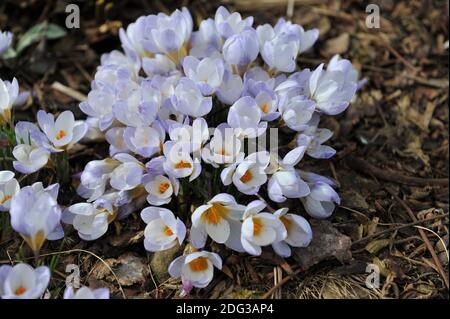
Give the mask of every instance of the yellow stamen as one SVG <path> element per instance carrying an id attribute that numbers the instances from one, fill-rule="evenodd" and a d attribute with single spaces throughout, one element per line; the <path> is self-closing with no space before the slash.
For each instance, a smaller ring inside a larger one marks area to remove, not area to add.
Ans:
<path id="1" fill-rule="evenodd" d="M 175 168 L 179 169 L 190 168 L 193 166 L 190 163 L 181 161 L 175 165 Z"/>
<path id="2" fill-rule="evenodd" d="M 292 225 L 292 221 L 286 217 L 281 215 L 280 220 L 284 225 L 288 233 L 289 233 L 290 230 Z"/>
<path id="3" fill-rule="evenodd" d="M 66 134 L 64 130 L 60 130 L 56 136 L 56 139 L 59 140 L 66 136 Z"/>
<path id="4" fill-rule="evenodd" d="M 167 236 L 171 236 L 173 235 L 173 231 L 167 226 L 165 226 L 164 229 L 164 234 Z"/>
<path id="5" fill-rule="evenodd" d="M 268 103 L 264 103 L 261 107 L 261 109 L 263 113 L 267 113 L 269 108 Z"/>
<path id="6" fill-rule="evenodd" d="M 14 293 L 15 293 L 15 295 L 19 296 L 24 294 L 26 292 L 26 288 L 22 287 L 20 287 L 16 289 Z"/>
<path id="7" fill-rule="evenodd" d="M 244 173 L 245 174 L 241 176 L 240 179 L 241 182 L 246 183 L 252 180 L 253 176 L 251 171 L 249 170 L 248 170 Z"/>
<path id="8" fill-rule="evenodd" d="M 263 227 L 263 223 L 261 219 L 256 217 L 254 218 L 253 219 L 253 235 L 255 236 L 259 236 L 261 234 Z"/>
<path id="9" fill-rule="evenodd" d="M 189 262 L 189 266 L 192 272 L 198 272 L 206 270 L 208 267 L 208 262 L 207 258 L 203 257 L 199 257 Z"/>
<path id="10" fill-rule="evenodd" d="M 213 203 L 212 206 L 203 213 L 201 218 L 206 222 L 210 224 L 217 225 L 222 219 L 227 217 L 229 213 L 229 209 L 227 208 L 223 205 L 219 203 Z"/>
<path id="11" fill-rule="evenodd" d="M 218 154 L 222 155 L 223 156 L 227 155 L 229 154 L 225 151 L 226 150 L 222 148 L 222 149 L 219 150 Z"/>
<path id="12" fill-rule="evenodd" d="M 10 195 L 6 195 L 1 199 L 0 200 L 0 204 L 2 204 L 9 200 L 9 198 L 10 200 L 12 196 Z"/>
<path id="13" fill-rule="evenodd" d="M 165 193 L 170 186 L 170 184 L 168 183 L 160 183 L 159 187 L 159 191 L 161 194 Z"/>

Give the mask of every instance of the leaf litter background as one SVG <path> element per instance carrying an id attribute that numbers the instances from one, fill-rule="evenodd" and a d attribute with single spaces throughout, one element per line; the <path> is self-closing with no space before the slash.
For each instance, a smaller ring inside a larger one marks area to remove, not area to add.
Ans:
<path id="1" fill-rule="evenodd" d="M 297 0 L 290 19 L 306 28 L 318 27 L 321 33 L 317 46 L 299 58 L 299 66 L 313 68 L 336 53 L 350 59 L 368 81 L 347 111 L 338 118 L 325 118 L 322 125 L 336 132 L 330 144 L 339 151 L 331 161 L 304 161 L 303 167 L 313 166 L 320 174 L 331 176 L 338 181 L 342 204 L 329 221 L 312 221 L 314 239 L 310 247 L 297 250 L 292 258 L 283 260 L 267 249 L 261 257 L 235 254 L 219 245 L 210 248 L 223 256 L 225 266 L 206 289 L 194 291 L 189 298 L 448 298 L 449 184 L 448 86 L 448 1 L 370 1 L 379 5 L 381 13 L 381 29 L 367 29 L 365 8 L 368 2 L 344 0 Z M 33 120 L 38 108 L 56 113 L 68 109 L 81 118 L 78 103 L 87 93 L 101 54 L 120 48 L 117 31 L 140 16 L 162 11 L 168 13 L 183 6 L 189 8 L 196 22 L 214 15 L 216 8 L 221 4 L 255 18 L 255 24 L 272 23 L 287 14 L 287 2 L 282 0 L 172 1 L 114 1 L 6 0 L 0 2 L 0 29 L 11 29 L 22 45 L 15 59 L 0 62 L 1 79 L 18 78 L 22 90 L 32 90 L 33 96 L 24 107 L 15 111 L 17 119 Z M 75 232 L 68 227 L 65 241 L 47 242 L 42 252 L 41 261 L 54 269 L 50 290 L 52 298 L 61 294 L 65 287 L 66 265 L 75 263 L 80 267 L 82 284 L 93 287 L 108 286 L 116 298 L 178 298 L 177 280 L 169 279 L 166 271 L 169 261 L 183 252 L 177 249 L 149 255 L 142 245 L 144 225 L 137 212 L 126 219 L 113 224 L 105 236 L 93 242 L 80 241 Z M 4 218 L 0 235 L 0 264 L 24 260 L 32 264 L 31 254 L 19 236 L 12 232 Z M 78 173 L 89 160 L 105 158 L 107 151 L 107 143 L 95 143 L 75 148 L 70 155 L 70 174 Z M 81 29 L 64 30 L 65 8 L 68 3 L 77 3 L 81 10 Z M 366 266 L 371 263 L 376 264 L 381 272 L 379 289 L 366 288 Z M 54 182 L 54 173 L 42 170 L 21 180 L 22 186 L 42 179 L 47 184 Z M 63 206 L 80 200 L 71 185 L 62 188 L 59 199 Z M 294 200 L 288 203 L 292 210 L 300 206 Z M 40 30 L 42 23 L 51 23 L 53 27 Z M 7 165 L 8 159 L 0 159 Z"/>

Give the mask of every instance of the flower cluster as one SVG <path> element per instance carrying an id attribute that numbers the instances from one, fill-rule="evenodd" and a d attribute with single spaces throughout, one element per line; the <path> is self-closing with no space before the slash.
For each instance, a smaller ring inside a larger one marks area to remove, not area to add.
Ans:
<path id="1" fill-rule="evenodd" d="M 15 127 L 16 145 L 13 151 L 15 170 L 24 173 L 34 172 L 45 166 L 51 153 L 62 152 L 79 140 L 104 139 L 109 143 L 109 157 L 89 162 L 79 176 L 78 194 L 87 200 L 61 209 L 56 201 L 58 186 L 45 187 L 34 184 L 20 189 L 12 174 L 4 172 L 0 175 L 0 209 L 10 210 L 13 228 L 22 235 L 33 250 L 39 250 L 44 240 L 61 238 L 63 234 L 60 222 L 72 225 L 82 240 L 96 240 L 106 233 L 111 222 L 141 210 L 141 217 L 145 225 L 144 248 L 152 253 L 189 243 L 190 251 L 172 261 L 168 270 L 173 277 L 180 277 L 186 294 L 194 287 L 203 288 L 213 279 L 214 267 L 221 269 L 222 261 L 219 254 L 207 251 L 208 238 L 237 252 L 260 255 L 263 247 L 271 246 L 281 257 L 290 257 L 292 247 L 307 247 L 313 236 L 308 220 L 301 216 L 301 209 L 289 212 L 282 204 L 287 201 L 302 203 L 305 212 L 315 218 L 328 218 L 340 201 L 332 179 L 299 168 L 306 155 L 314 159 L 327 159 L 335 155 L 335 149 L 323 144 L 334 135 L 330 130 L 319 127 L 321 116 L 338 115 L 347 108 L 360 85 L 357 72 L 348 60 L 335 56 L 325 65 L 321 64 L 313 70 L 299 68 L 297 62 L 298 55 L 310 49 L 318 39 L 318 29 L 307 30 L 282 18 L 274 25 L 253 26 L 253 17 L 242 18 L 240 14 L 220 7 L 214 16 L 201 22 L 197 31 L 193 30 L 193 21 L 188 9 L 177 10 L 169 15 L 163 13 L 141 17 L 119 32 L 123 50 L 103 54 L 86 100 L 79 107 L 87 116 L 86 121 L 76 121 L 69 110 L 56 117 L 41 110 L 37 115 L 38 125 L 20 121 Z M 12 102 L 17 94 L 17 82 L 0 82 L 0 119 L 8 122 Z M 95 295 L 93 291 L 66 292 L 66 296 Z M 277 143 L 283 139 L 289 150 L 280 154 Z M 273 210 L 267 199 L 280 207 Z M 262 143 L 268 135 L 271 144 Z"/>

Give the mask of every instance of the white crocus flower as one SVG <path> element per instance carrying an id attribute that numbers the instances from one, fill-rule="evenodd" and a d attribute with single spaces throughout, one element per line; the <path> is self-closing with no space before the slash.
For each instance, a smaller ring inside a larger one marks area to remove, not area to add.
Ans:
<path id="1" fill-rule="evenodd" d="M 143 164 L 131 155 L 124 153 L 118 153 L 112 158 L 122 163 L 112 171 L 110 175 L 110 185 L 117 190 L 123 191 L 132 189 L 136 187 L 141 183 L 145 168 Z"/>
<path id="2" fill-rule="evenodd" d="M 267 186 L 270 199 L 276 202 L 283 202 L 288 198 L 299 198 L 307 196 L 310 192 L 309 186 L 304 182 L 295 168 L 296 165 L 300 162 L 304 155 L 306 147 L 302 146 L 294 149 L 287 153 L 283 160 L 278 160 L 275 166 L 273 174 L 270 178 Z"/>
<path id="3" fill-rule="evenodd" d="M 273 213 L 261 212 L 266 206 L 266 204 L 259 200 L 255 200 L 248 205 L 244 213 L 244 220 L 242 226 L 241 240 L 243 248 L 250 254 L 256 256 L 260 255 L 262 251 L 261 247 L 273 244 L 283 240 L 287 237 L 287 232 L 282 222 Z"/>
<path id="4" fill-rule="evenodd" d="M 251 27 L 253 23 L 253 17 L 248 17 L 242 20 L 240 13 L 236 12 L 230 13 L 224 6 L 220 6 L 216 12 L 214 22 L 215 20 L 216 27 L 220 35 L 225 39 L 235 34 L 237 34 L 247 27 Z"/>
<path id="5" fill-rule="evenodd" d="M 177 142 L 181 147 L 184 152 L 195 153 L 194 155 L 198 155 L 197 153 L 200 151 L 204 144 L 209 138 L 209 130 L 207 122 L 202 118 L 196 118 L 192 123 L 192 125 L 189 125 L 186 119 L 184 124 L 176 123 L 172 124 L 169 129 L 169 136 L 171 140 Z"/>
<path id="6" fill-rule="evenodd" d="M 65 291 L 64 292 L 63 299 L 110 299 L 110 293 L 108 288 L 105 288 L 91 289 L 88 287 L 82 287 L 76 290 L 76 291 L 71 287 L 67 287 Z"/>
<path id="7" fill-rule="evenodd" d="M 179 82 L 175 89 L 174 95 L 171 98 L 172 103 L 177 111 L 183 114 L 193 117 L 200 117 L 204 116 L 210 112 L 212 107 L 212 98 L 203 96 L 202 92 L 200 90 L 197 85 L 193 80 L 186 78 L 182 78 Z"/>
<path id="8" fill-rule="evenodd" d="M 148 193 L 147 200 L 149 204 L 157 206 L 168 204 L 171 200 L 173 195 L 177 196 L 179 188 L 179 181 L 175 178 L 171 177 L 169 178 L 165 176 L 161 175 L 157 175 L 150 178 L 149 182 L 145 186 L 145 188 Z"/>
<path id="9" fill-rule="evenodd" d="M 253 98 L 249 96 L 245 96 L 237 100 L 230 108 L 228 113 L 227 122 L 229 126 L 235 129 L 237 135 L 244 137 L 253 138 L 263 134 L 267 127 L 267 122 L 261 122 L 262 112 L 260 108 L 256 102 Z"/>
<path id="10" fill-rule="evenodd" d="M 269 164 L 270 156 L 267 151 L 262 151 L 260 152 L 256 152 L 251 154 L 240 163 L 237 163 L 226 168 L 222 171 L 221 176 L 222 182 L 226 185 L 233 183 L 240 192 L 249 195 L 255 195 L 259 190 L 260 186 L 266 183 L 267 179 L 267 175 L 265 171 Z"/>
<path id="11" fill-rule="evenodd" d="M 16 99 L 17 99 L 19 92 L 19 88 L 17 80 L 14 78 L 12 82 L 0 80 L 0 124 L 10 123 L 11 119 L 11 110 Z"/>
<path id="12" fill-rule="evenodd" d="M 165 131 L 159 121 L 154 121 L 150 127 L 143 126 L 134 128 L 135 127 L 128 127 L 124 129 L 124 133 L 123 138 L 125 145 L 134 153 L 147 158 L 151 157 L 156 154 L 162 152 L 162 146 L 164 142 L 165 136 Z"/>
<path id="13" fill-rule="evenodd" d="M 19 192 L 20 188 L 18 181 L 14 177 L 14 173 L 10 171 L 0 171 L 0 212 L 9 211 L 12 197 Z"/>
<path id="14" fill-rule="evenodd" d="M 193 288 L 191 287 L 204 288 L 213 280 L 214 266 L 220 270 L 222 267 L 222 260 L 218 254 L 205 251 L 198 251 L 185 256 L 181 256 L 172 261 L 169 267 L 169 273 L 172 277 L 177 278 L 181 277 L 183 287 L 189 287 L 188 289 L 184 288 L 184 293 L 189 293 L 189 290 Z"/>
<path id="15" fill-rule="evenodd" d="M 80 179 L 81 183 L 77 189 L 77 193 L 84 198 L 91 202 L 97 199 L 104 194 L 107 185 L 113 171 L 119 166 L 121 162 L 114 159 L 109 158 L 102 160 L 97 160 L 91 161 L 87 163 L 81 175 Z"/>
<path id="16" fill-rule="evenodd" d="M 286 258 L 291 256 L 291 248 L 288 246 L 297 247 L 307 247 L 312 239 L 312 231 L 311 227 L 306 219 L 301 216 L 294 214 L 288 213 L 288 208 L 281 208 L 274 212 L 274 214 L 283 224 L 287 232 L 286 238 L 282 241 L 271 244 L 276 253 L 281 256 Z"/>
<path id="17" fill-rule="evenodd" d="M 231 231 L 232 224 L 239 222 L 246 207 L 238 204 L 232 195 L 224 193 L 222 193 L 213 197 L 207 204 L 199 206 L 192 215 L 192 222 L 193 226 L 190 233 L 192 244 L 197 248 L 202 248 L 205 244 L 207 236 L 208 235 L 215 241 L 219 243 L 224 243 L 228 241 Z"/>
<path id="18" fill-rule="evenodd" d="M 37 114 L 38 124 L 50 142 L 51 144 L 47 146 L 53 151 L 59 152 L 82 139 L 87 132 L 88 126 L 84 121 L 75 121 L 73 113 L 70 111 L 65 111 L 60 114 L 55 121 L 54 115 L 41 110 Z"/>
<path id="19" fill-rule="evenodd" d="M 215 129 L 214 134 L 210 141 L 202 150 L 202 159 L 206 162 L 212 164 L 216 168 L 223 164 L 231 164 L 242 161 L 244 154 L 241 150 L 242 142 L 234 134 L 234 129 L 230 128 L 226 123 L 222 123 Z"/>
<path id="20" fill-rule="evenodd" d="M 50 272 L 49 268 L 45 266 L 41 266 L 34 269 L 29 265 L 22 263 L 20 263 L 14 266 L 5 265 L 0 267 L 0 299 L 38 299 L 43 295 L 50 281 Z"/>
<path id="21" fill-rule="evenodd" d="M 106 133 L 105 134 L 105 138 L 109 145 L 109 152 L 110 156 L 113 156 L 118 153 L 125 153 L 129 152 L 129 148 L 128 147 L 125 143 L 124 138 L 125 127 L 114 127 L 109 129 L 108 129 Z"/>
<path id="22" fill-rule="evenodd" d="M 84 240 L 94 240 L 99 238 L 105 234 L 108 228 L 108 224 L 114 220 L 117 214 L 117 211 L 110 201 L 106 199 L 101 198 L 92 203 L 79 203 L 72 205 L 66 209 L 64 211 L 62 215 L 62 221 L 67 224 L 72 224 L 73 226 L 78 232 L 79 237 Z"/>
<path id="23" fill-rule="evenodd" d="M 241 97 L 243 90 L 243 82 L 242 78 L 238 75 L 233 73 L 229 70 L 225 70 L 223 78 L 222 83 L 216 92 L 217 97 L 223 104 L 231 105 L 235 102 Z"/>
<path id="24" fill-rule="evenodd" d="M 175 217 L 173 213 L 168 209 L 156 207 L 148 207 L 141 211 L 141 217 L 147 225 L 144 232 L 145 237 L 144 242 L 145 249 L 152 252 L 165 250 L 173 247 L 178 244 L 181 245 L 186 235 L 186 228 L 184 224 L 180 219 Z"/>
<path id="25" fill-rule="evenodd" d="M 47 139 L 35 124 L 29 122 L 21 121 L 15 124 L 15 132 L 17 145 L 13 149 L 13 155 L 16 160 L 12 162 L 15 170 L 25 174 L 34 173 L 46 165 L 50 156 L 50 152 L 43 147 L 37 144 L 44 144 Z"/>
<path id="26" fill-rule="evenodd" d="M 40 249 L 46 239 L 53 240 L 61 239 L 64 235 L 60 222 L 61 214 L 61 210 L 56 200 L 59 184 L 54 184 L 44 189 L 41 183 L 36 183 L 31 186 L 24 187 L 12 198 L 10 210 L 12 228 L 21 235 L 33 251 L 37 253 Z"/>
<path id="27" fill-rule="evenodd" d="M 188 56 L 183 59 L 183 66 L 184 72 L 188 78 L 192 80 L 197 84 L 201 91 L 205 95 L 209 95 L 213 94 L 218 87 L 220 87 L 224 73 L 224 64 L 221 59 L 213 58 L 208 57 L 200 60 L 192 56 Z"/>
<path id="28" fill-rule="evenodd" d="M 195 158 L 193 159 L 188 151 L 184 150 L 183 143 L 171 141 L 168 141 L 163 145 L 165 160 L 163 164 L 164 171 L 171 177 L 180 178 L 189 177 L 189 181 L 191 181 L 198 177 L 201 172 L 202 167 L 199 159 Z"/>

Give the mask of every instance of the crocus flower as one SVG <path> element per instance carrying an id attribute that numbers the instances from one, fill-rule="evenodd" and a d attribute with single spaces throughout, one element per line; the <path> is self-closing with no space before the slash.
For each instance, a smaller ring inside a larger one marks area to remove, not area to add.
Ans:
<path id="1" fill-rule="evenodd" d="M 156 207 L 148 207 L 141 211 L 141 217 L 147 225 L 144 232 L 145 237 L 144 242 L 145 249 L 152 252 L 165 250 L 174 247 L 177 243 L 181 245 L 186 235 L 186 228 L 184 224 L 180 219 L 175 217 L 173 213 L 168 209 Z"/>
<path id="2" fill-rule="evenodd" d="M 249 203 L 244 213 L 244 220 L 242 226 L 241 240 L 243 248 L 250 254 L 256 256 L 260 255 L 262 251 L 261 247 L 270 245 L 284 240 L 287 236 L 286 228 L 276 215 L 265 212 L 261 212 L 266 206 L 266 204 L 260 200 L 256 200 L 250 203 Z"/>
<path id="3" fill-rule="evenodd" d="M 161 54 L 156 54 L 154 58 L 149 58 L 147 57 L 143 58 L 142 67 L 147 76 L 161 75 L 165 76 L 177 71 L 176 64 L 165 55 Z"/>
<path id="4" fill-rule="evenodd" d="M 216 92 L 218 98 L 223 104 L 231 105 L 235 102 L 240 98 L 243 91 L 243 83 L 242 78 L 238 75 L 233 73 L 229 70 L 225 70 L 223 78 L 222 83 Z"/>
<path id="5" fill-rule="evenodd" d="M 327 68 L 327 71 L 323 70 L 323 64 L 320 65 L 313 71 L 309 80 L 309 95 L 317 104 L 317 110 L 329 115 L 335 115 L 344 111 L 348 106 L 351 100 L 355 94 L 358 87 L 355 77 L 356 73 L 348 60 L 345 64 L 346 60 L 338 61 L 336 57 L 335 60 L 332 59 L 331 67 Z"/>
<path id="6" fill-rule="evenodd" d="M 182 8 L 182 10 L 176 10 L 169 16 L 163 13 L 159 13 L 158 15 L 150 15 L 146 17 L 146 26 L 145 30 L 146 36 L 141 42 L 145 50 L 155 53 L 164 53 L 176 63 L 178 63 L 180 59 L 186 55 L 186 46 L 191 36 L 193 25 L 192 18 L 187 8 Z"/>
<path id="7" fill-rule="evenodd" d="M 12 82 L 0 80 L 0 124 L 4 125 L 5 123 L 9 123 L 11 119 L 11 110 L 14 103 L 19 93 L 19 88 L 17 80 L 14 78 Z"/>
<path id="8" fill-rule="evenodd" d="M 122 163 L 115 168 L 110 174 L 110 185 L 117 190 L 130 190 L 136 187 L 141 183 L 145 168 L 143 164 L 131 155 L 124 153 L 118 153 L 112 158 Z"/>
<path id="9" fill-rule="evenodd" d="M 310 192 L 308 184 L 303 181 L 300 175 L 295 168 L 295 167 L 303 157 L 305 152 L 306 147 L 302 146 L 294 149 L 287 153 L 283 160 L 277 162 L 275 170 L 268 183 L 268 192 L 270 199 L 276 202 L 283 202 L 288 198 L 299 198 L 307 196 Z"/>
<path id="10" fill-rule="evenodd" d="M 177 278 L 181 277 L 184 286 L 202 288 L 206 287 L 213 279 L 214 267 L 221 269 L 222 267 L 222 260 L 218 254 L 205 251 L 197 251 L 184 256 L 181 256 L 172 261 L 169 267 L 169 273 L 172 277 Z"/>
<path id="11" fill-rule="evenodd" d="M 71 287 L 67 287 L 65 291 L 64 292 L 63 299 L 109 299 L 110 297 L 110 293 L 108 288 L 104 288 L 92 289 L 88 287 L 82 287 L 76 290 L 76 291 Z"/>
<path id="12" fill-rule="evenodd" d="M 239 33 L 244 29 L 252 26 L 253 22 L 253 17 L 248 17 L 242 20 L 240 13 L 236 12 L 230 13 L 225 7 L 221 6 L 217 9 L 214 20 L 218 31 L 221 36 L 226 39 L 235 34 Z"/>
<path id="13" fill-rule="evenodd" d="M 0 56 L 7 51 L 7 50 L 10 46 L 13 38 L 13 34 L 11 32 L 5 31 L 1 31 L 0 29 Z"/>
<path id="14" fill-rule="evenodd" d="M 200 89 L 197 86 L 196 82 L 190 79 L 186 78 L 182 78 L 176 88 L 171 100 L 176 110 L 181 113 L 187 115 L 194 117 L 199 117 L 203 116 L 207 114 L 211 111 L 212 105 L 212 98 L 203 96 Z"/>
<path id="15" fill-rule="evenodd" d="M 78 232 L 79 237 L 84 240 L 89 240 L 87 241 L 98 239 L 106 233 L 108 228 L 108 224 L 114 220 L 117 214 L 117 210 L 107 198 L 101 198 L 91 203 L 78 203 L 70 206 L 63 211 L 62 216 L 62 221 L 67 224 L 71 224 Z"/>
<path id="16" fill-rule="evenodd" d="M 0 171 L 0 212 L 9 211 L 12 197 L 19 192 L 20 188 L 18 181 L 14 177 L 14 173 L 10 171 Z"/>
<path id="17" fill-rule="evenodd" d="M 222 55 L 221 54 L 221 50 L 222 44 L 221 37 L 217 30 L 215 22 L 213 19 L 209 18 L 209 19 L 204 20 L 200 23 L 199 30 L 193 33 L 191 39 L 191 48 L 188 54 L 198 58 L 218 56 Z"/>
<path id="18" fill-rule="evenodd" d="M 130 151 L 124 139 L 124 135 L 126 128 L 124 127 L 119 126 L 117 127 L 113 127 L 107 130 L 105 134 L 104 133 L 105 139 L 109 145 L 109 156 L 113 156 L 118 153 L 126 153 Z"/>
<path id="19" fill-rule="evenodd" d="M 134 23 L 129 24 L 125 31 L 122 27 L 119 31 L 119 35 L 122 46 L 125 52 L 131 57 L 135 59 L 139 59 L 148 56 L 152 56 L 153 54 L 145 49 L 144 48 L 142 43 L 146 36 L 146 30 L 147 26 L 148 18 L 144 16 L 137 19 Z"/>
<path id="20" fill-rule="evenodd" d="M 330 217 L 334 210 L 336 205 L 334 204 L 340 204 L 340 197 L 332 187 L 335 186 L 335 182 L 328 178 L 309 172 L 300 171 L 300 174 L 308 184 L 311 190 L 309 195 L 301 199 L 307 213 L 314 218 L 322 219 Z"/>
<path id="21" fill-rule="evenodd" d="M 151 125 L 154 120 L 155 120 L 161 104 L 161 94 L 157 89 L 153 87 L 150 80 L 144 80 L 139 84 L 132 81 L 124 81 L 118 84 L 119 88 L 117 93 L 118 97 L 118 101 L 112 106 L 113 113 L 116 119 L 127 126 L 135 127 Z"/>
<path id="22" fill-rule="evenodd" d="M 331 130 L 317 127 L 319 118 L 318 116 L 314 116 L 316 124 L 311 122 L 309 127 L 302 132 L 298 134 L 296 138 L 296 142 L 297 146 L 302 146 L 306 147 L 306 154 L 314 158 L 319 159 L 326 159 L 330 158 L 335 155 L 336 151 L 332 147 L 322 144 L 331 138 L 333 134 Z"/>
<path id="23" fill-rule="evenodd" d="M 260 135 L 264 132 L 267 127 L 267 122 L 261 122 L 262 111 L 261 110 L 254 99 L 248 96 L 246 96 L 237 100 L 231 107 L 228 113 L 227 122 L 229 126 L 235 129 L 237 135 L 240 136 L 252 138 Z"/>
<path id="24" fill-rule="evenodd" d="M 281 208 L 274 212 L 274 214 L 283 224 L 287 232 L 287 235 L 285 239 L 272 244 L 272 246 L 276 253 L 281 256 L 286 258 L 291 256 L 291 248 L 288 246 L 297 247 L 307 247 L 312 239 L 312 230 L 309 224 L 306 219 L 301 216 L 294 214 L 288 213 L 288 208 Z"/>
<path id="25" fill-rule="evenodd" d="M 233 35 L 226 40 L 223 47 L 223 56 L 225 61 L 229 64 L 241 68 L 246 66 L 255 60 L 258 55 L 259 51 L 259 46 L 257 38 L 256 31 L 252 28 L 246 28 L 238 34 Z"/>
<path id="26" fill-rule="evenodd" d="M 292 98 L 289 98 L 285 96 L 281 96 L 280 99 L 279 110 L 283 119 L 287 126 L 293 130 L 299 131 L 303 130 L 307 128 L 307 124 L 311 118 L 315 110 L 316 106 L 314 102 L 310 100 L 303 96 L 296 96 Z"/>
<path id="27" fill-rule="evenodd" d="M 169 136 L 172 141 L 176 142 L 180 145 L 183 152 L 194 153 L 199 152 L 205 143 L 209 138 L 210 133 L 209 132 L 208 124 L 204 118 L 197 118 L 192 121 L 192 125 L 189 125 L 187 119 L 186 119 L 184 124 L 179 123 L 175 123 L 170 126 L 169 131 Z"/>
<path id="28" fill-rule="evenodd" d="M 199 159 L 191 157 L 190 153 L 185 150 L 181 142 L 168 141 L 164 144 L 163 148 L 164 152 L 165 160 L 163 164 L 164 171 L 170 176 L 177 178 L 189 177 L 189 181 L 191 181 L 198 177 L 201 172 L 202 167 Z"/>
<path id="29" fill-rule="evenodd" d="M 147 127 L 127 127 L 124 129 L 123 138 L 125 146 L 134 153 L 147 158 L 151 157 L 156 154 L 162 152 L 162 146 L 164 142 L 166 133 L 162 125 L 159 121 L 154 121 L 151 126 Z"/>
<path id="30" fill-rule="evenodd" d="M 81 140 L 86 133 L 88 128 L 87 124 L 83 121 L 75 121 L 73 113 L 70 111 L 65 111 L 60 114 L 55 121 L 54 115 L 41 110 L 37 114 L 38 124 L 49 140 L 50 144 L 46 143 L 40 146 L 46 147 L 49 151 L 59 152 Z"/>
<path id="31" fill-rule="evenodd" d="M 21 121 L 15 124 L 15 132 L 17 145 L 13 149 L 13 155 L 16 160 L 12 162 L 15 170 L 25 174 L 34 173 L 46 165 L 50 156 L 50 152 L 42 146 L 48 140 L 35 124 L 29 122 Z"/>
<path id="32" fill-rule="evenodd" d="M 104 194 L 107 185 L 113 171 L 119 166 L 121 162 L 117 160 L 110 158 L 102 160 L 96 160 L 88 162 L 85 167 L 80 177 L 81 184 L 78 186 L 77 193 L 84 198 L 88 199 L 89 202 L 93 201 L 97 199 Z"/>
<path id="33" fill-rule="evenodd" d="M 37 254 L 46 239 L 51 240 L 57 240 L 63 237 L 64 233 L 60 223 L 61 215 L 61 210 L 56 200 L 59 184 L 54 184 L 44 189 L 41 183 L 36 183 L 31 186 L 27 186 L 23 188 L 12 198 L 10 210 L 12 228 L 21 235 L 33 251 Z"/>
<path id="34" fill-rule="evenodd" d="M 178 195 L 179 185 L 179 181 L 175 178 L 171 177 L 169 178 L 165 176 L 161 175 L 157 175 L 151 177 L 149 181 L 145 186 L 145 188 L 148 193 L 147 200 L 149 204 L 157 206 L 163 205 L 169 203 L 171 200 L 173 195 Z"/>
<path id="35" fill-rule="evenodd" d="M 88 93 L 87 100 L 79 104 L 79 106 L 82 112 L 91 117 L 98 119 L 98 126 L 101 131 L 108 129 L 112 124 L 114 120 L 114 116 L 112 112 L 112 108 L 116 100 L 116 91 L 112 86 L 100 81 L 96 81 L 95 89 L 92 90 Z"/>
<path id="36" fill-rule="evenodd" d="M 260 186 L 266 183 L 267 179 L 267 175 L 265 171 L 269 164 L 270 158 L 268 151 L 262 151 L 260 152 L 256 152 L 251 154 L 240 163 L 233 164 L 223 170 L 221 174 L 221 178 L 224 185 L 234 184 L 237 189 L 241 192 L 248 195 L 255 195 L 259 190 Z"/>
<path id="37" fill-rule="evenodd" d="M 238 204 L 233 196 L 224 192 L 213 197 L 207 204 L 199 206 L 192 215 L 192 222 L 193 226 L 191 230 L 190 236 L 192 244 L 197 248 L 202 248 L 205 244 L 207 236 L 208 235 L 215 241 L 219 243 L 225 243 L 229 238 L 231 231 L 231 223 L 239 221 L 242 216 L 245 207 Z"/>
<path id="38" fill-rule="evenodd" d="M 220 59 L 207 57 L 201 60 L 201 61 L 196 58 L 192 56 L 188 56 L 183 59 L 183 66 L 184 72 L 188 78 L 194 81 L 198 86 L 203 95 L 210 95 L 214 93 L 217 88 L 221 85 L 224 72 L 224 62 Z"/>
<path id="39" fill-rule="evenodd" d="M 299 53 L 305 52 L 307 50 L 312 47 L 317 40 L 319 36 L 319 29 L 313 29 L 305 31 L 303 27 L 297 24 L 293 24 L 291 21 L 286 21 L 282 18 L 280 18 L 277 23 L 274 27 L 274 32 L 277 34 L 286 34 L 290 35 L 295 36 L 299 44 Z"/>
<path id="40" fill-rule="evenodd" d="M 230 128 L 226 123 L 222 123 L 215 129 L 214 134 L 209 143 L 202 150 L 202 157 L 203 161 L 209 163 L 217 168 L 222 164 L 231 164 L 242 161 L 244 154 L 241 149 L 242 145 L 241 140 L 236 137 L 234 133 L 234 129 Z"/>
<path id="41" fill-rule="evenodd" d="M 37 267 L 36 269 L 24 263 L 20 263 L 14 266 L 5 265 L 0 267 L 0 299 L 38 299 L 43 295 L 50 281 L 50 271 L 48 267 L 44 266 Z"/>

